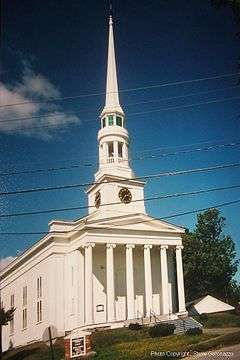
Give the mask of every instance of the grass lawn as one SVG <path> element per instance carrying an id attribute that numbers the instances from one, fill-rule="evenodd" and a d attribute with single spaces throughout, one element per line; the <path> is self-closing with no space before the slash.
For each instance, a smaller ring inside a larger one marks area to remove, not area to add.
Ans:
<path id="1" fill-rule="evenodd" d="M 204 321 L 198 317 L 197 319 L 207 327 L 239 327 L 239 331 L 233 334 L 227 334 L 220 336 L 214 334 L 206 333 L 196 336 L 182 335 L 178 336 L 174 335 L 166 337 L 152 338 L 149 336 L 148 327 L 144 327 L 140 330 L 131 330 L 124 328 L 111 330 L 97 331 L 92 335 L 93 343 L 93 350 L 98 353 L 93 359 L 100 360 L 151 360 L 155 357 L 151 356 L 151 352 L 167 352 L 201 351 L 206 351 L 210 349 L 215 349 L 224 346 L 235 344 L 240 342 L 240 317 L 231 313 L 223 314 L 210 314 Z M 19 349 L 10 351 L 3 356 L 3 360 L 51 360 L 50 350 L 44 343 L 37 343 Z M 55 360 L 60 360 L 64 359 L 63 339 L 59 339 L 54 346 Z M 154 356 L 157 358 L 161 357 L 161 360 L 170 360 L 180 358 L 176 356 L 171 357 L 168 352 L 165 356 Z"/>
<path id="2" fill-rule="evenodd" d="M 136 331 L 125 328 L 120 329 L 110 330 L 93 333 L 93 347 L 97 354 L 94 359 L 99 360 L 140 360 L 154 359 L 151 355 L 151 351 L 159 352 L 168 351 L 176 351 L 180 352 L 187 351 L 189 346 L 217 336 L 210 334 L 205 334 L 194 336 L 181 335 L 179 336 L 174 335 L 166 337 L 154 338 L 149 337 L 148 332 L 148 328 L 144 328 L 141 330 Z M 166 359 L 171 359 L 169 354 Z M 164 355 L 160 359 L 165 359 Z M 176 356 L 172 358 L 176 359 Z"/>
<path id="3" fill-rule="evenodd" d="M 196 316 L 193 317 L 202 324 L 206 328 L 219 328 L 236 327 L 240 327 L 240 315 L 236 315 L 235 313 L 231 312 L 224 312 L 226 313 L 211 314 Z"/>
<path id="4" fill-rule="evenodd" d="M 93 350 L 97 352 L 97 355 L 93 359 L 100 360 L 141 360 L 154 359 L 151 356 L 151 351 L 182 351 L 187 350 L 188 347 L 202 341 L 210 339 L 217 336 L 210 334 L 203 334 L 199 336 L 189 336 L 185 335 L 177 336 L 171 336 L 159 338 L 151 338 L 148 334 L 148 328 L 146 327 L 138 331 L 130 330 L 128 328 L 100 331 L 93 333 Z M 3 356 L 3 360 L 51 360 L 50 350 L 44 343 L 39 343 L 27 346 L 20 349 L 10 351 Z M 63 341 L 59 339 L 54 346 L 55 360 L 60 360 L 64 359 Z M 170 355 L 166 359 L 171 360 Z M 160 358 L 163 360 L 166 358 L 162 357 Z"/>

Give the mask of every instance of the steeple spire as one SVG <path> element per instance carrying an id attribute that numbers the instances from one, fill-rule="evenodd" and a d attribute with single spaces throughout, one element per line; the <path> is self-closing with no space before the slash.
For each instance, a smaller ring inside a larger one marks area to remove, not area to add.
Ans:
<path id="1" fill-rule="evenodd" d="M 102 112 L 102 115 L 107 113 L 110 112 L 115 112 L 115 111 L 120 113 L 123 114 L 123 111 L 120 105 L 119 100 L 119 96 L 117 76 L 116 66 L 115 51 L 114 45 L 113 24 L 112 15 L 110 15 L 109 20 L 109 29 L 108 52 L 107 74 L 106 89 L 106 95 L 105 106 Z"/>

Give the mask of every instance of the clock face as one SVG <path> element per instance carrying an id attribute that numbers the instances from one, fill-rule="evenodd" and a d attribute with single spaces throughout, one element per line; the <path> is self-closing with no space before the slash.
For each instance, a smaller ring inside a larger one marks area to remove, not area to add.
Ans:
<path id="1" fill-rule="evenodd" d="M 128 188 L 124 187 L 120 189 L 119 193 L 119 197 L 121 201 L 122 202 L 126 204 L 131 202 L 132 198 L 132 195 Z"/>
<path id="2" fill-rule="evenodd" d="M 98 208 L 99 208 L 99 207 L 101 204 L 101 195 L 100 191 L 97 191 L 95 195 L 95 207 Z"/>

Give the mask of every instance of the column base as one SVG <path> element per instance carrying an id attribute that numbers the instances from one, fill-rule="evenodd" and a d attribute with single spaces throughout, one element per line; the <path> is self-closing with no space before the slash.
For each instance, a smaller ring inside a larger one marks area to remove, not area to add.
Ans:
<path id="1" fill-rule="evenodd" d="M 186 311 L 181 311 L 175 314 L 179 317 L 184 317 L 182 318 L 187 317 L 188 317 L 188 311 L 184 310 Z"/>

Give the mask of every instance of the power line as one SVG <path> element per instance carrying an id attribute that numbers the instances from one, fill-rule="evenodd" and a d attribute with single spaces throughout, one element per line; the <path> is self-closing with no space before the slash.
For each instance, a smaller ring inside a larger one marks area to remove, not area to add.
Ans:
<path id="1" fill-rule="evenodd" d="M 188 192 L 171 194 L 167 195 L 159 196 L 155 196 L 147 198 L 143 198 L 135 200 L 132 200 L 132 202 L 152 201 L 155 200 L 166 199 L 178 197 L 195 195 L 217 191 L 221 191 L 225 190 L 236 189 L 240 188 L 240 185 L 233 185 L 231 186 L 223 187 L 207 189 L 205 190 L 200 190 Z M 91 206 L 84 206 L 65 208 L 50 209 L 37 211 L 27 212 L 8 214 L 2 214 L 1 213 L 0 218 L 5 218 L 14 217 L 25 216 L 50 213 L 57 212 L 88 209 L 91 208 L 95 208 L 94 204 Z M 113 202 L 109 203 L 101 204 L 100 207 L 116 205 L 122 204 L 122 202 Z"/>
<path id="2" fill-rule="evenodd" d="M 153 160 L 156 159 L 165 157 L 178 155 L 183 154 L 188 154 L 196 152 L 215 150 L 216 150 L 228 147 L 235 147 L 240 146 L 240 142 L 232 142 L 232 143 L 212 145 L 210 146 L 193 149 L 184 150 L 161 154 L 153 155 L 149 155 L 145 156 L 143 155 L 136 157 L 130 158 L 129 161 L 139 161 L 149 159 Z M 68 166 L 55 167 L 38 169 L 30 170 L 17 171 L 7 172 L 0 172 L 0 176 L 10 176 L 24 174 L 30 174 L 46 172 L 59 171 L 65 170 L 76 169 L 83 167 L 91 167 L 96 166 L 96 163 L 92 163 L 88 162 L 90 163 L 86 163 Z M 156 151 L 156 149 L 152 150 L 145 150 L 148 151 Z M 122 160 L 126 162 L 129 160 Z"/>
<path id="3" fill-rule="evenodd" d="M 170 215 L 162 217 L 155 217 L 151 219 L 145 221 L 141 221 L 132 223 L 133 224 L 151 222 L 155 220 L 160 220 L 178 217 L 195 213 L 212 209 L 219 208 L 232 205 L 235 204 L 240 203 L 240 199 L 237 200 L 214 205 L 209 207 L 202 208 L 189 211 Z M 44 235 L 53 234 L 64 234 L 72 232 L 79 230 L 75 228 L 76 229 L 64 231 L 48 231 L 28 232 L 0 232 L 0 235 L 39 235 L 46 234 Z M 122 226 L 121 224 L 115 225 L 111 222 L 111 226 Z"/>
<path id="4" fill-rule="evenodd" d="M 240 203 L 240 199 L 220 204 L 218 204 L 214 206 L 202 208 L 184 212 L 179 213 L 170 215 L 164 217 L 158 218 L 154 218 L 146 220 L 135 222 L 132 224 L 144 223 L 151 222 L 155 220 L 161 220 L 173 218 L 196 213 L 203 211 L 206 211 L 211 209 L 220 208 L 226 206 L 232 205 L 238 203 Z M 115 224 L 111 223 L 111 226 L 119 227 L 120 226 L 125 226 L 120 224 Z M 107 223 L 102 223 L 103 225 Z"/>
<path id="5" fill-rule="evenodd" d="M 240 163 L 234 163 L 230 164 L 226 164 L 213 166 L 209 167 L 192 169 L 168 172 L 142 176 L 141 177 L 125 178 L 121 179 L 121 182 L 127 182 L 133 180 L 139 180 L 156 179 L 161 177 L 170 176 L 183 175 L 196 173 L 210 171 L 218 170 L 222 169 L 239 167 Z M 6 192 L 0 192 L 0 196 L 12 195 L 32 193 L 38 192 L 51 191 L 70 189 L 90 186 L 109 183 L 114 183 L 119 182 L 119 178 L 118 180 L 114 180 L 99 182 L 84 183 L 76 184 L 64 185 L 52 187 L 36 188 L 30 189 L 18 190 Z"/>
<path id="6" fill-rule="evenodd" d="M 230 86 L 232 87 L 228 87 L 217 89 L 205 91 L 191 93 L 183 95 L 179 95 L 170 97 L 166 97 L 161 99 L 151 100 L 132 103 L 125 104 L 125 107 L 136 105 L 152 103 L 161 102 L 163 101 L 182 98 L 189 97 L 211 93 L 233 89 L 237 89 L 236 86 Z M 52 112 L 45 114 L 28 117 L 14 118 L 10 119 L 0 120 L 0 123 L 5 123 L 12 122 L 29 120 L 34 119 L 49 117 L 54 117 L 59 116 L 60 111 L 59 109 L 58 113 L 54 113 Z M 84 113 L 96 113 L 96 111 L 100 111 L 99 109 L 95 111 L 84 110 L 78 111 L 64 111 L 64 114 L 70 115 L 74 115 Z M 84 122 L 88 122 L 90 120 L 81 120 Z"/>
<path id="7" fill-rule="evenodd" d="M 183 108 L 190 108 L 196 106 L 208 105 L 214 103 L 218 103 L 227 101 L 231 101 L 235 100 L 240 99 L 240 97 L 231 97 L 229 98 L 219 99 L 211 101 L 196 103 L 185 105 L 183 105 L 172 107 L 163 108 L 145 111 L 130 113 L 129 112 L 128 116 L 142 115 L 150 113 L 165 111 L 175 110 Z M 59 123 L 41 126 L 33 127 L 22 127 L 11 129 L 0 129 L 0 131 L 4 132 L 8 134 L 12 132 L 26 131 L 31 130 L 35 130 L 45 128 L 53 128 L 59 129 L 60 126 L 65 125 L 72 125 L 79 126 L 82 124 L 80 123 L 70 122 L 63 124 Z M 90 121 L 92 122 L 96 120 L 97 119 L 93 119 L 91 120 L 85 120 L 84 122 Z"/>
<path id="8" fill-rule="evenodd" d="M 172 82 L 168 83 L 158 84 L 147 86 L 131 88 L 119 90 L 119 93 L 128 92 L 158 88 L 163 87 L 180 85 L 199 82 L 204 81 L 217 79 L 231 77 L 235 76 L 240 74 L 239 71 L 235 73 L 225 74 L 202 78 L 180 81 Z M 103 92 L 96 92 L 94 93 L 84 94 L 72 96 L 51 98 L 47 100 L 38 100 L 26 101 L 15 103 L 4 104 L 0 105 L 0 108 L 7 107 L 15 106 L 19 105 L 23 105 L 31 103 L 45 103 L 58 101 L 69 100 L 74 100 L 72 99 L 91 97 L 104 95 L 107 93 Z M 108 93 L 112 93 L 114 92 L 110 92 Z"/>
<path id="9" fill-rule="evenodd" d="M 209 104 L 222 102 L 226 101 L 230 101 L 240 99 L 240 97 L 232 97 L 230 98 L 220 99 L 204 102 L 196 103 L 185 105 L 183 105 L 172 107 L 157 109 L 144 111 L 132 113 L 131 113 L 127 116 L 140 115 L 150 113 L 152 113 L 162 111 L 166 111 L 178 109 L 183 108 L 187 108 L 196 106 L 207 105 Z"/>

